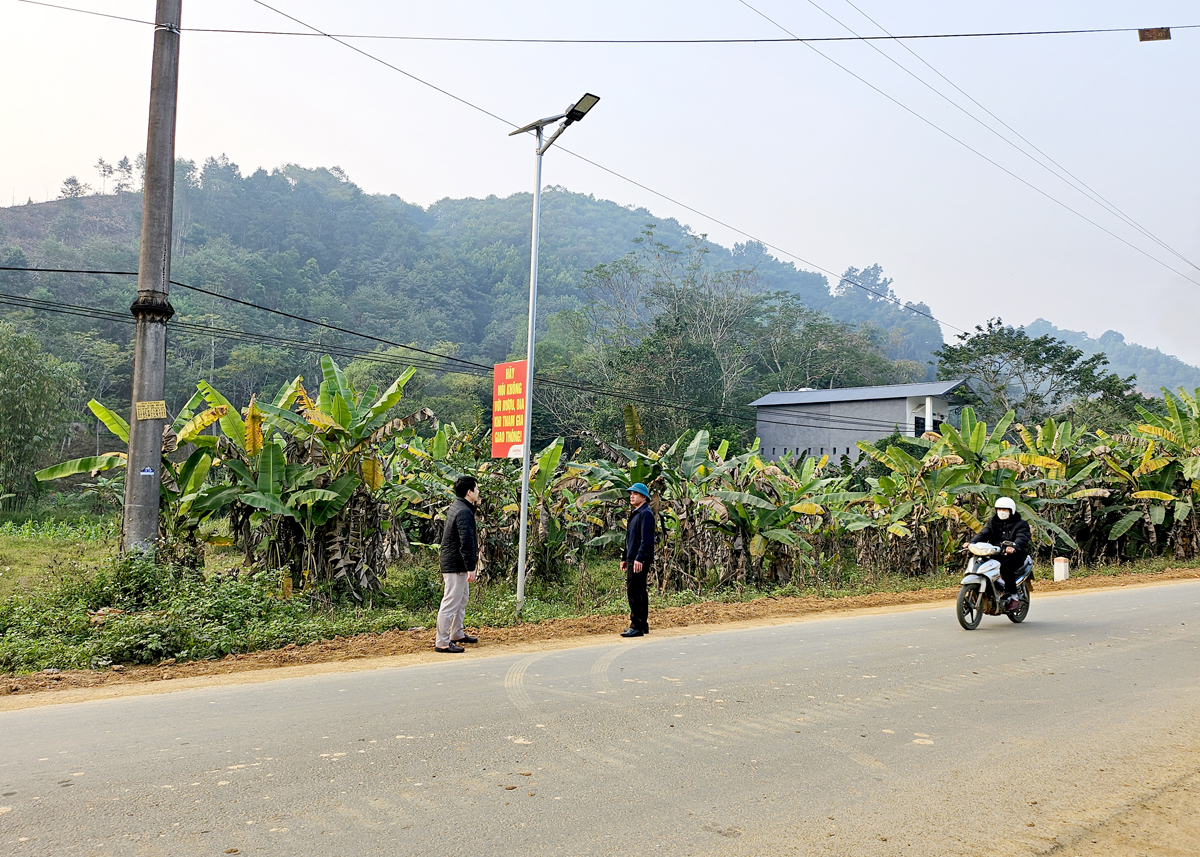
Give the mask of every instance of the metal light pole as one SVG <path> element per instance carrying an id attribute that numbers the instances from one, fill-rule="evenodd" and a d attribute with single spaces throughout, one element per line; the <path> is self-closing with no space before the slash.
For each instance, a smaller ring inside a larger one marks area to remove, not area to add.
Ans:
<path id="1" fill-rule="evenodd" d="M 569 125 L 581 120 L 600 99 L 588 92 L 567 109 L 565 113 L 538 120 L 512 132 L 509 136 L 534 131 L 536 136 L 535 159 L 535 186 L 533 203 L 526 370 L 525 384 L 524 439 L 522 454 L 522 469 L 516 613 L 519 615 L 523 605 L 525 593 L 532 430 L 531 418 L 532 414 L 535 342 L 535 331 L 542 175 L 542 157 Z M 562 119 L 562 123 L 547 140 L 543 142 L 545 127 Z"/>
<path id="2" fill-rule="evenodd" d="M 137 298 L 130 308 L 136 319 L 132 396 L 123 516 L 122 548 L 126 551 L 152 552 L 158 535 L 162 437 L 163 424 L 167 416 L 165 406 L 166 326 L 174 311 L 168 299 L 170 276 L 175 138 L 181 11 L 181 0 L 158 0 L 154 40 Z"/>

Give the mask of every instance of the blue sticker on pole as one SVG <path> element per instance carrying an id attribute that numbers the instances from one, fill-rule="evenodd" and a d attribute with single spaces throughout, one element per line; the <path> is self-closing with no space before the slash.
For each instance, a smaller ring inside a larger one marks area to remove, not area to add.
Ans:
<path id="1" fill-rule="evenodd" d="M 139 472 L 143 476 L 154 476 L 155 472 L 153 468 L 149 467 L 145 467 Z"/>

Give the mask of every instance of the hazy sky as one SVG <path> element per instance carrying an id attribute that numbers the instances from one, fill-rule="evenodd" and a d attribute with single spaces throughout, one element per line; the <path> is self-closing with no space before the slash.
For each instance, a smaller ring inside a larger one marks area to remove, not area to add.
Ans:
<path id="1" fill-rule="evenodd" d="M 966 329 L 996 314 L 1015 324 L 1042 316 L 1062 327 L 1100 334 L 1109 328 L 1200 365 L 1200 271 L 1156 243 L 1200 264 L 1200 29 L 1176 29 L 1170 42 L 1139 43 L 1135 33 L 906 41 L 931 66 L 1151 233 L 1147 238 L 1024 156 L 884 58 L 889 57 L 1012 136 L 899 44 L 852 42 L 815 45 L 860 80 L 803 44 L 689 45 L 537 45 L 355 40 L 364 51 L 518 125 L 561 110 L 586 90 L 603 97 L 591 115 L 562 138 L 563 146 L 731 226 L 723 226 L 555 148 L 546 158 L 543 182 L 673 216 L 726 246 L 752 235 L 810 263 L 838 272 L 879 262 L 903 299 L 926 301 L 944 323 Z M 225 152 L 246 173 L 291 162 L 310 167 L 340 165 L 363 189 L 426 205 L 445 197 L 506 195 L 532 186 L 532 139 L 507 137 L 508 126 L 326 38 L 184 32 L 177 155 L 198 160 Z M 0 201 L 53 199 L 68 174 L 99 185 L 93 164 L 144 150 L 153 28 L 10 0 L 0 0 Z M 776 38 L 786 34 L 739 0 L 402 2 L 278 0 L 270 5 L 330 33 L 525 38 Z M 893 34 L 1200 25 L 1200 4 L 1178 0 L 852 1 Z M 846 0 L 753 0 L 750 5 L 800 37 L 845 35 L 881 32 Z M 183 27 L 296 30 L 301 27 L 252 0 L 184 0 Z M 151 0 L 59 0 L 64 5 L 147 20 L 155 15 Z M 1060 206 L 1058 200 L 1182 273 L 1171 271 Z M 1038 189 L 1031 189 L 926 122 L 953 135 Z"/>

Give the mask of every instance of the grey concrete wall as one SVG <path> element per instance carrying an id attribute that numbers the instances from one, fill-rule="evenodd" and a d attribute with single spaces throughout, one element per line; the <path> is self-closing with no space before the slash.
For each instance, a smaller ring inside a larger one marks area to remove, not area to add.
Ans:
<path id="1" fill-rule="evenodd" d="M 855 441 L 872 442 L 892 434 L 894 427 L 911 434 L 912 421 L 906 399 L 856 401 L 759 407 L 757 428 L 764 457 L 770 460 L 792 457 L 806 450 L 815 456 L 826 454 L 836 459 L 848 454 L 852 461 L 860 455 Z"/>

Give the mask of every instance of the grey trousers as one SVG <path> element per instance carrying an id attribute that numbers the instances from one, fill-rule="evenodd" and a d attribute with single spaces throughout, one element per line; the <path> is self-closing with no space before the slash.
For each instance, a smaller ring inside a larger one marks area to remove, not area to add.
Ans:
<path id="1" fill-rule="evenodd" d="M 435 645 L 440 648 L 445 648 L 453 640 L 462 638 L 464 632 L 463 623 L 469 596 L 468 574 L 464 573 L 443 574 L 444 588 L 444 595 L 440 605 L 437 620 Z"/>

